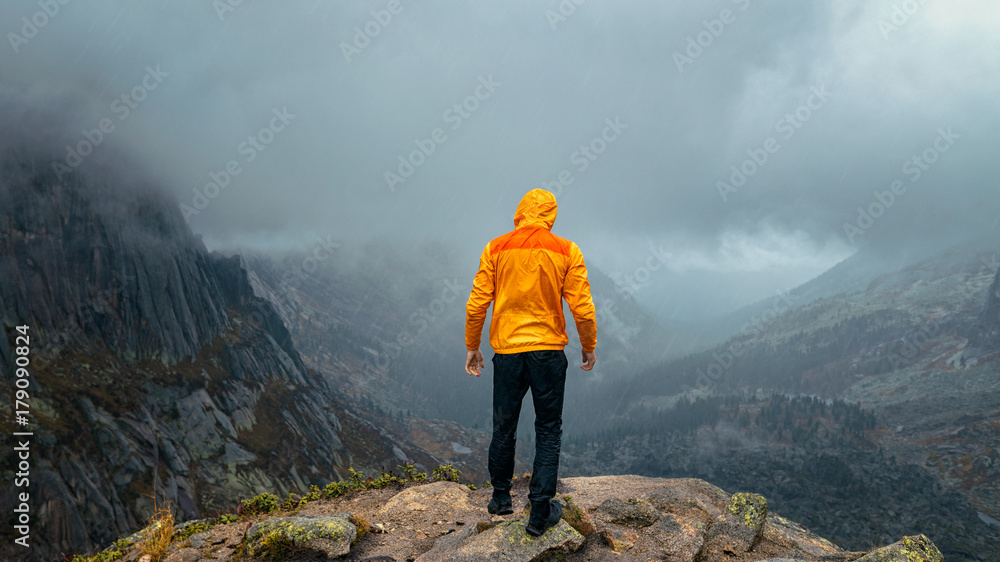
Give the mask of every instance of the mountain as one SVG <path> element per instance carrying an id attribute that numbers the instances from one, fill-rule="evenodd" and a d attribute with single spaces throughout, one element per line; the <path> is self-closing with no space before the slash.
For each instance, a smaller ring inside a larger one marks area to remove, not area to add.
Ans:
<path id="1" fill-rule="evenodd" d="M 390 244 L 373 242 L 356 252 L 360 257 L 351 259 L 346 251 L 316 263 L 310 252 L 272 256 L 244 253 L 243 258 L 256 294 L 271 301 L 283 319 L 307 365 L 330 374 L 362 372 L 366 375 L 337 381 L 355 399 L 396 415 L 446 420 L 474 430 L 491 430 L 492 387 L 486 374 L 481 380 L 467 375 L 463 370 L 465 307 L 477 264 L 457 263 L 454 249 L 444 244 L 428 244 L 411 254 L 402 253 Z M 568 423 L 580 428 L 601 422 L 589 413 L 604 409 L 606 397 L 597 390 L 676 353 L 665 349 L 673 336 L 596 267 L 590 267 L 589 278 L 596 306 L 600 333 L 597 368 L 589 374 L 579 370 L 581 350 L 570 311 L 564 310 L 570 343 L 565 350 L 571 366 L 564 413 Z M 529 400 L 522 414 L 522 444 L 531 444 L 531 406 Z M 489 364 L 488 319 L 481 346 Z M 472 443 L 455 443 L 458 448 L 474 448 Z M 316 247 L 333 242 L 319 240 Z M 447 462 L 460 463 L 458 457 Z"/>
<path id="2" fill-rule="evenodd" d="M 0 424 L 5 432 L 29 432 L 30 471 L 22 471 L 22 458 L 9 446 L 0 453 L 0 471 L 11 484 L 17 471 L 28 474 L 0 494 L 0 509 L 9 514 L 24 502 L 30 510 L 30 552 L 13 542 L 19 535 L 12 524 L 3 526 L 2 558 L 49 560 L 67 553 L 91 550 L 140 527 L 156 503 L 175 506 L 179 519 L 200 517 L 235 508 L 239 500 L 268 490 L 286 494 L 350 477 L 349 468 L 372 469 L 408 460 L 434 467 L 436 459 L 418 447 L 399 454 L 397 443 L 378 426 L 349 410 L 337 383 L 305 365 L 275 307 L 256 294 L 239 258 L 210 253 L 186 225 L 174 202 L 137 177 L 92 162 L 62 179 L 50 171 L 48 156 L 21 148 L 0 153 L 0 311 L 4 332 L 0 342 L 0 361 L 5 371 L 27 355 L 28 383 L 15 408 L 26 412 L 23 426 L 7 415 Z M 5 382 L 0 404 L 8 411 L 15 410 L 13 382 Z"/>
<path id="3" fill-rule="evenodd" d="M 705 330 L 705 334 L 714 334 L 716 339 L 706 338 L 707 345 L 714 345 L 765 319 L 771 318 L 787 308 L 799 308 L 820 299 L 862 292 L 878 277 L 889 274 L 926 259 L 946 249 L 926 246 L 915 247 L 904 251 L 890 253 L 877 247 L 866 246 L 815 278 L 790 290 L 780 288 L 784 293 L 776 292 L 777 297 L 770 297 L 708 322 L 711 330 Z M 987 251 L 991 244 L 987 239 L 960 246 L 968 251 L 976 247 Z"/>
<path id="4" fill-rule="evenodd" d="M 1000 516 L 1000 381 L 1000 348 L 995 337 L 1000 243 L 987 240 L 963 244 L 873 278 L 861 289 L 816 299 L 761 321 L 711 349 L 652 367 L 617 388 L 621 404 L 614 422 L 622 431 L 581 439 L 595 444 L 581 450 L 580 473 L 637 470 L 625 459 L 642 457 L 628 451 L 656 450 L 642 474 L 665 477 L 691 470 L 721 484 L 769 490 L 783 510 L 835 539 L 848 532 L 821 518 L 834 502 L 844 500 L 843 511 L 855 536 L 858 528 L 878 529 L 877 514 L 865 512 L 875 491 L 898 481 L 937 481 L 941 487 L 923 486 L 922 499 L 885 501 L 919 517 L 911 526 L 918 526 L 955 559 L 989 560 L 1000 547 L 997 529 L 986 523 Z M 829 433 L 829 422 L 820 413 L 796 414 L 790 406 L 762 428 L 755 422 L 762 406 L 753 402 L 714 411 L 707 403 L 696 427 L 687 427 L 680 421 L 656 421 L 655 413 L 687 408 L 698 401 L 729 397 L 738 401 L 748 394 L 843 402 L 873 415 L 874 423 L 846 442 L 829 443 L 819 452 L 808 443 Z M 836 501 L 836 492 L 818 493 L 806 467 L 822 462 L 843 463 L 844 479 L 859 485 Z M 786 479 L 776 491 L 773 471 L 784 464 Z M 705 439 L 713 444 L 714 455 L 696 455 Z M 784 492 L 797 486 L 811 493 L 784 498 Z M 954 517 L 935 519 L 945 506 Z M 694 455 L 701 463 L 679 462 Z M 822 497 L 823 506 L 805 505 Z M 789 455 L 798 462 L 779 461 Z M 720 471 L 733 479 L 719 478 Z"/>

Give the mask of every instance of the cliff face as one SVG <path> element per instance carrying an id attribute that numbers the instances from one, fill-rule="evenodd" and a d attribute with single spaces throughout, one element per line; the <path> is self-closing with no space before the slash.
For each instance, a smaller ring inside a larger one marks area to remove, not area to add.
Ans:
<path id="1" fill-rule="evenodd" d="M 0 497 L 0 510 L 12 514 L 17 492 L 31 492 L 32 529 L 30 558 L 51 559 L 63 553 L 87 551 L 135 529 L 149 514 L 153 489 L 160 504 L 169 501 L 185 519 L 234 506 L 239 499 L 266 490 L 284 493 L 341 478 L 352 460 L 343 442 L 337 392 L 322 376 L 306 369 L 279 316 L 268 302 L 255 296 L 238 259 L 211 254 L 191 233 L 174 204 L 149 189 L 99 170 L 79 171 L 61 181 L 48 172 L 47 161 L 6 154 L 0 179 L 0 316 L 5 330 L 0 346 L 5 385 L 10 389 L 14 326 L 29 326 L 31 370 L 29 426 L 15 428 L 11 419 L 3 420 L 3 431 L 33 431 L 29 488 L 6 486 Z M 4 525 L 3 559 L 26 559 L 25 550 L 12 544 L 12 526 Z M 9 447 L 0 453 L 4 482 L 13 482 L 16 460 Z M 12 410 L 12 392 L 4 389 L 0 403 Z"/>

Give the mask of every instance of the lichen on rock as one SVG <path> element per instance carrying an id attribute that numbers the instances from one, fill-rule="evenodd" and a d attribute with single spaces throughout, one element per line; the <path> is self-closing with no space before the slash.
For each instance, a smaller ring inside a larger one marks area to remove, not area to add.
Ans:
<path id="1" fill-rule="evenodd" d="M 247 554 L 253 557 L 278 558 L 294 551 L 319 551 L 331 558 L 346 555 L 350 550 L 351 544 L 357 536 L 357 528 L 350 521 L 350 514 L 342 513 L 336 515 L 283 517 L 266 520 L 251 526 L 246 532 Z"/>
<path id="2" fill-rule="evenodd" d="M 760 541 L 768 512 L 767 500 L 759 494 L 737 493 L 732 496 L 721 516 L 717 517 L 708 531 L 704 551 L 708 556 L 738 555 L 748 552 Z"/>
<path id="3" fill-rule="evenodd" d="M 762 496 L 758 494 L 742 493 L 738 493 L 733 495 L 727 508 L 733 514 L 740 516 L 748 527 L 762 524 L 766 518 L 768 511 L 768 507 L 767 500 Z"/>
<path id="4" fill-rule="evenodd" d="M 930 539 L 924 535 L 906 536 L 898 542 L 871 552 L 856 561 L 857 562 L 943 562 L 943 555 Z"/>

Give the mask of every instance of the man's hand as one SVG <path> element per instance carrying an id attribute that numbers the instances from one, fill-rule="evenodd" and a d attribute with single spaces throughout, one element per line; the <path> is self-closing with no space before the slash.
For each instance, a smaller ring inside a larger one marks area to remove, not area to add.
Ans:
<path id="1" fill-rule="evenodd" d="M 582 370 L 588 371 L 592 370 L 596 361 L 596 356 L 594 351 L 582 351 L 582 359 L 585 364 L 580 366 Z"/>
<path id="2" fill-rule="evenodd" d="M 467 350 L 467 359 L 465 369 L 469 375 L 481 376 L 481 368 L 484 367 L 484 361 L 482 353 L 478 350 Z"/>

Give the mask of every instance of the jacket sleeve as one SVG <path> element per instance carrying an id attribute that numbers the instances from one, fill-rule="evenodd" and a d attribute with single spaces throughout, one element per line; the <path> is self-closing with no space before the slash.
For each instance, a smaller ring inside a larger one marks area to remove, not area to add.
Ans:
<path id="1" fill-rule="evenodd" d="M 495 268 L 488 244 L 481 255 L 479 270 L 474 279 L 474 284 L 467 305 L 466 328 L 466 345 L 468 350 L 478 350 L 481 342 L 481 336 L 488 308 L 495 297 Z"/>
<path id="2" fill-rule="evenodd" d="M 585 264 L 582 253 L 575 243 L 570 247 L 570 265 L 567 272 L 563 288 L 563 297 L 567 302 L 575 320 L 583 351 L 594 351 L 596 347 L 596 314 L 589 283 Z"/>

